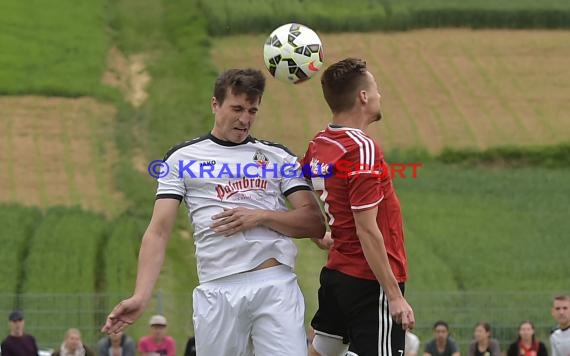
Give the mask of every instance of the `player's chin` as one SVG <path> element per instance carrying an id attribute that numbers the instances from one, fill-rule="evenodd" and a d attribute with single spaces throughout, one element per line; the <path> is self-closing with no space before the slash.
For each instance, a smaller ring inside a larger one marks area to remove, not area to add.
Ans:
<path id="1" fill-rule="evenodd" d="M 240 143 L 244 141 L 248 136 L 249 134 L 249 130 L 247 129 L 237 129 L 237 128 L 233 130 L 235 134 L 233 136 L 234 140 L 232 141 L 235 143 Z"/>

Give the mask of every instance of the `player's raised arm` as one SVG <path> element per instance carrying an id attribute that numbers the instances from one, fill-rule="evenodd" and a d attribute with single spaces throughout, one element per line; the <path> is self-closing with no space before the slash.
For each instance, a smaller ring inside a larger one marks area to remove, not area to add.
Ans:
<path id="1" fill-rule="evenodd" d="M 155 203 L 152 218 L 143 236 L 139 254 L 137 275 L 135 291 L 131 297 L 119 303 L 109 315 L 102 329 L 103 332 L 112 333 L 116 333 L 121 331 L 140 317 L 149 301 L 154 287 L 159 275 L 165 256 L 166 249 L 176 217 L 180 201 L 176 199 L 165 198 L 167 199 L 157 199 Z"/>

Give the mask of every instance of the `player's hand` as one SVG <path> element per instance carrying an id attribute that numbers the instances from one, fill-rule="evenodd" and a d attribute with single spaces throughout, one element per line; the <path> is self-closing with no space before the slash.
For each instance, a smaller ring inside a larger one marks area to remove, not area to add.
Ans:
<path id="1" fill-rule="evenodd" d="M 240 207 L 231 209 L 224 208 L 224 211 L 211 217 L 215 222 L 210 226 L 213 230 L 221 234 L 228 236 L 259 226 L 261 218 L 260 214 L 260 210 L 254 209 L 249 209 Z"/>
<path id="2" fill-rule="evenodd" d="M 318 247 L 324 250 L 330 250 L 330 248 L 332 248 L 334 242 L 331 236 L 331 233 L 327 231 L 322 239 L 318 239 L 314 238 L 311 239 Z"/>
<path id="3" fill-rule="evenodd" d="M 131 297 L 131 298 L 121 301 L 112 311 L 108 316 L 105 323 L 102 328 L 101 331 L 109 334 L 122 332 L 130 325 L 141 316 L 144 310 L 145 306 L 143 302 L 135 297 Z"/>
<path id="4" fill-rule="evenodd" d="M 392 318 L 396 323 L 401 324 L 404 330 L 410 330 L 414 328 L 415 324 L 415 318 L 414 313 L 411 307 L 403 296 L 398 297 L 388 301 L 390 311 Z"/>

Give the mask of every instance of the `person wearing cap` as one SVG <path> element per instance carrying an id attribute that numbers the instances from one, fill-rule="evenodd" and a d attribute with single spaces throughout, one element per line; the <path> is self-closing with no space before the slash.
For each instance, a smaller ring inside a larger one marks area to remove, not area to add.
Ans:
<path id="1" fill-rule="evenodd" d="M 20 311 L 14 311 L 9 314 L 8 320 L 9 318 L 10 334 L 1 342 L 0 351 L 2 356 L 38 356 L 38 349 L 35 338 L 31 335 L 24 333 L 24 314 Z"/>
<path id="2" fill-rule="evenodd" d="M 167 320 L 163 315 L 153 315 L 149 321 L 150 329 L 150 334 L 141 338 L 139 341 L 138 348 L 142 356 L 176 356 L 176 348 L 174 339 L 166 334 Z"/>

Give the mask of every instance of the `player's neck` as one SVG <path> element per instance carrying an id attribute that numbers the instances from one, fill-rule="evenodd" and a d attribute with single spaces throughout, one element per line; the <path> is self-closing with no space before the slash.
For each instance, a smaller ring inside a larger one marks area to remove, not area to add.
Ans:
<path id="1" fill-rule="evenodd" d="M 361 130 L 365 130 L 368 124 L 365 120 L 363 120 L 361 116 L 351 111 L 347 112 L 337 113 L 333 114 L 332 120 L 333 124 L 345 127 L 356 128 Z"/>

